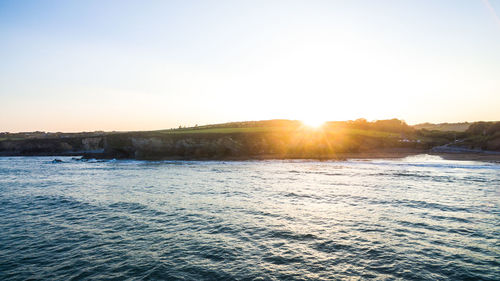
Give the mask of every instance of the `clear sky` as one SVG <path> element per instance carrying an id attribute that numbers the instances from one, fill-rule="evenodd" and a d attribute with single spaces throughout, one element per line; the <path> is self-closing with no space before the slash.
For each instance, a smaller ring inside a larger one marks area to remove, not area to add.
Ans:
<path id="1" fill-rule="evenodd" d="M 410 123 L 500 120 L 500 0 L 466 0 L 320 1 L 122 1 L 47 1 L 0 0 L 0 131 L 36 131 L 147 130 L 233 121 L 275 119 L 331 120 L 400 118 Z"/>

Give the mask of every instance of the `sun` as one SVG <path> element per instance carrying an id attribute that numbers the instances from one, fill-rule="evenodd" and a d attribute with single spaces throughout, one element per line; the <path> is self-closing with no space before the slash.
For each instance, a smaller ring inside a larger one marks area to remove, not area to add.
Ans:
<path id="1" fill-rule="evenodd" d="M 321 119 L 315 119 L 312 118 L 308 119 L 304 119 L 300 121 L 306 126 L 309 127 L 316 129 L 317 129 L 324 125 L 325 121 Z"/>

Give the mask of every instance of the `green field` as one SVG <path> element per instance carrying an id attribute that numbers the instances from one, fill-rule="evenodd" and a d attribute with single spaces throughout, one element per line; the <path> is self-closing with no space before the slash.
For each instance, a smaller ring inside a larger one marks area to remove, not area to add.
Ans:
<path id="1" fill-rule="evenodd" d="M 162 135 L 172 135 L 195 134 L 224 134 L 247 133 L 269 133 L 276 132 L 280 133 L 301 132 L 299 131 L 318 133 L 325 133 L 329 135 L 342 135 L 359 136 L 383 138 L 400 137 L 399 133 L 380 131 L 349 128 L 321 128 L 317 130 L 313 129 L 278 127 L 211 127 L 209 128 L 191 128 L 156 131 L 152 133 L 159 133 Z"/>
<path id="2" fill-rule="evenodd" d="M 266 132 L 270 132 L 278 130 L 272 127 L 248 127 L 228 128 L 222 127 L 224 128 L 199 128 L 201 129 L 193 128 L 169 130 L 158 131 L 163 134 L 221 134 L 242 133 L 247 133 Z"/>

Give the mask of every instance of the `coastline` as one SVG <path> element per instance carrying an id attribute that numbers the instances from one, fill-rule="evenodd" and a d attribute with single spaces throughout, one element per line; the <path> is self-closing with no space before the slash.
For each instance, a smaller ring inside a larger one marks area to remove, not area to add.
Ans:
<path id="1" fill-rule="evenodd" d="M 500 163 L 500 154 L 495 154 L 486 152 L 476 153 L 440 153 L 430 152 L 427 154 L 432 155 L 436 155 L 441 157 L 446 160 L 453 160 L 474 161 L 479 161 L 496 163 Z"/>
<path id="2" fill-rule="evenodd" d="M 186 160 L 217 160 L 234 161 L 257 160 L 308 160 L 331 161 L 343 161 L 351 159 L 364 159 L 368 160 L 373 159 L 401 159 L 406 157 L 425 154 L 438 156 L 446 160 L 471 161 L 476 161 L 496 163 L 500 163 L 500 154 L 478 153 L 438 153 L 427 150 L 420 150 L 416 151 L 394 152 L 387 151 L 371 152 L 349 153 L 339 153 L 334 156 L 318 157 L 296 156 L 282 157 L 274 155 L 264 155 L 252 157 L 233 157 L 221 159 L 183 159 Z"/>
<path id="3" fill-rule="evenodd" d="M 312 130 L 303 127 L 300 122 L 291 120 L 270 120 L 241 122 L 211 125 L 199 127 L 155 131 L 84 133 L 62 133 L 46 134 L 41 132 L 14 134 L 7 134 L 0 141 L 0 156 L 81 156 L 86 159 L 131 159 L 156 161 L 161 160 L 191 160 L 195 161 L 226 160 L 242 161 L 246 160 L 297 159 L 331 160 L 397 158 L 420 154 L 438 155 L 444 159 L 455 160 L 468 160 L 500 162 L 500 140 L 493 123 L 488 123 L 490 128 L 487 135 L 483 135 L 484 131 L 472 130 L 459 136 L 459 141 L 456 133 L 415 130 L 398 119 L 371 122 L 330 122 L 319 130 Z M 485 124 L 477 122 L 476 127 L 483 128 Z"/>
<path id="4" fill-rule="evenodd" d="M 112 157 L 97 153 L 84 154 L 70 153 L 64 153 L 60 154 L 56 153 L 44 153 L 25 155 L 16 154 L 6 155 L 0 155 L 0 157 L 52 157 L 65 156 L 82 157 L 82 159 L 130 159 L 146 161 L 178 160 L 179 161 L 238 161 L 293 160 L 331 161 L 343 161 L 351 159 L 401 159 L 406 157 L 425 154 L 438 156 L 446 160 L 469 161 L 478 161 L 496 163 L 500 163 L 500 154 L 486 151 L 474 153 L 456 153 L 436 152 L 429 150 L 406 149 L 404 150 L 385 150 L 365 152 L 340 153 L 332 155 L 325 155 L 321 156 L 315 155 L 287 155 L 267 154 L 248 156 L 241 156 L 213 157 L 209 158 L 205 157 L 178 157 L 144 158 L 139 159 L 131 158 L 120 158 Z"/>

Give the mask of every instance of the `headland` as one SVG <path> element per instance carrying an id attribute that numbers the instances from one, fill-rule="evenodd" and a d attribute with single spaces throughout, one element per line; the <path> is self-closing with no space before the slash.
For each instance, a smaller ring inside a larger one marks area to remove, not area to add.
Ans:
<path id="1" fill-rule="evenodd" d="M 317 128 L 311 128 L 296 120 L 280 120 L 238 122 L 153 131 L 116 132 L 49 133 L 41 132 L 19 133 L 1 133 L 0 138 L 0 156 L 74 156 L 81 155 L 86 158 L 116 159 L 163 160 L 222 160 L 305 159 L 338 160 L 353 158 L 396 158 L 423 153 L 436 154 L 448 159 L 469 160 L 500 161 L 500 122 L 482 122 L 468 123 L 467 128 L 456 131 L 441 130 L 447 126 L 439 125 L 435 131 L 430 123 L 424 127 L 410 126 L 398 119 L 382 120 L 371 122 L 361 119 L 350 121 L 328 122 Z M 464 127 L 462 122 L 460 126 L 449 125 L 450 128 Z"/>

